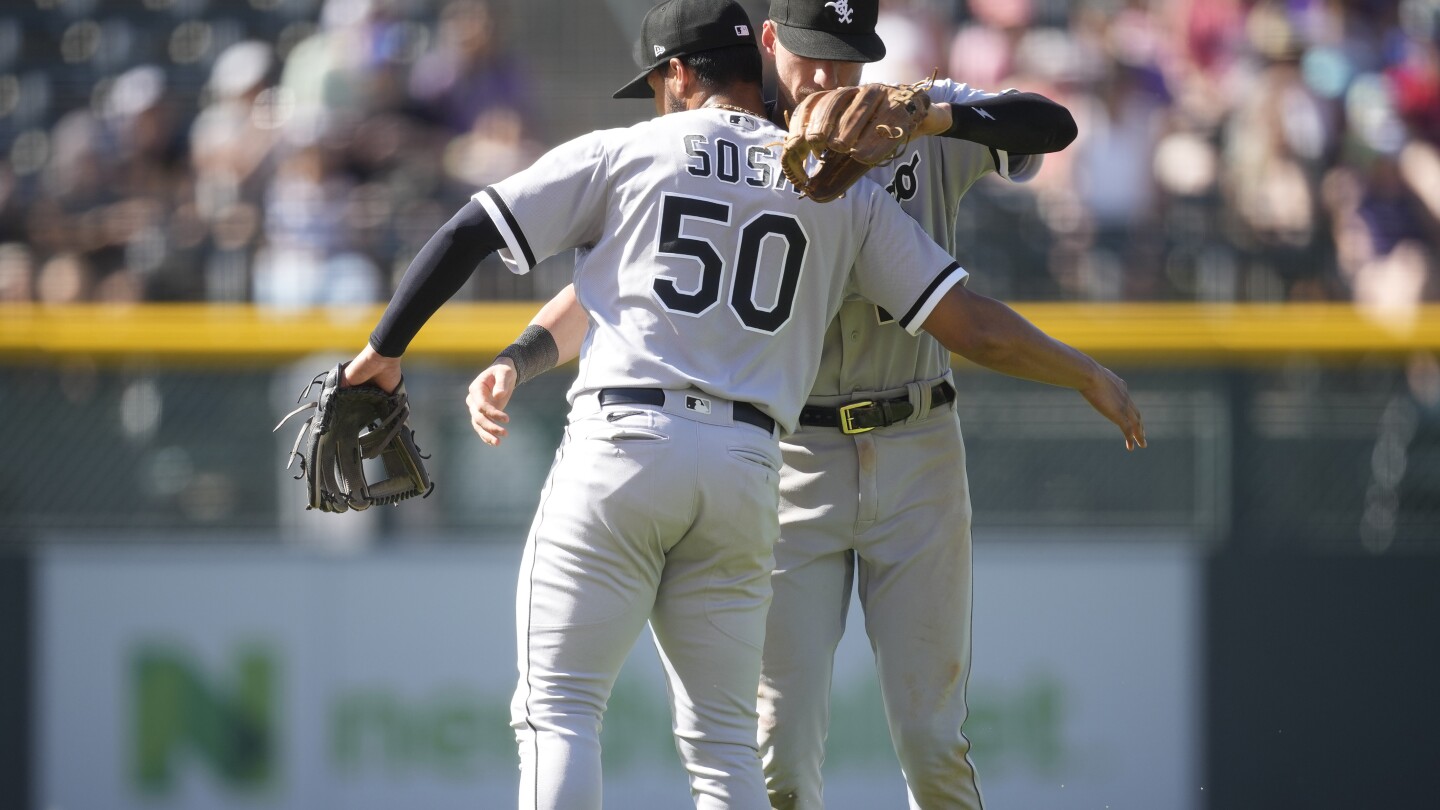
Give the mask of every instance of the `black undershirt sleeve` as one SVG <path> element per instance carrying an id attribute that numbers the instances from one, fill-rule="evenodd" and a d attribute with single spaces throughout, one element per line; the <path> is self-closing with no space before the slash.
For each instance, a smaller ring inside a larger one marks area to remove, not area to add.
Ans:
<path id="1" fill-rule="evenodd" d="M 488 255 L 505 247 L 503 238 L 483 206 L 472 199 L 448 222 L 431 237 L 413 259 L 370 339 L 370 344 L 381 356 L 400 357 L 420 329 L 436 311 L 458 291 Z"/>
<path id="2" fill-rule="evenodd" d="M 965 102 L 951 102 L 952 126 L 942 136 L 972 141 L 1016 156 L 1057 152 L 1072 143 L 1079 131 L 1072 116 L 1065 107 L 1038 94 L 1013 91 L 996 96 Z"/>

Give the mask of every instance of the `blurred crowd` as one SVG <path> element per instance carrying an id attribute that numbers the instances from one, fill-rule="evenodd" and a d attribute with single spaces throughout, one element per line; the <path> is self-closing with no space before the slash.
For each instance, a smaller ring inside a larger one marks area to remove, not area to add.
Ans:
<path id="1" fill-rule="evenodd" d="M 1061 0 L 971 0 L 959 16 L 950 2 L 912 5 L 881 24 L 894 55 L 870 74 L 894 79 L 921 74 L 932 61 L 977 87 L 1035 89 L 1067 105 L 1075 115 L 1081 135 L 1069 149 L 1050 157 L 1031 190 L 1008 202 L 1001 187 L 994 205 L 969 208 L 982 222 L 995 211 L 1041 224 L 1042 244 L 1030 258 L 1009 250 L 1012 273 L 1002 276 L 1001 289 L 1018 297 L 1046 299 L 1255 301 L 1350 300 L 1394 312 L 1440 296 L 1440 3 L 1435 0 L 1171 0 L 1068 3 Z M 977 240 L 1004 227 L 1002 219 L 975 230 Z M 1007 261 L 1003 246 L 986 258 Z"/>
<path id="2" fill-rule="evenodd" d="M 252 0 L 211 5 L 205 0 L 152 0 L 123 4 L 101 0 L 38 0 L 43 11 L 13 25 L 60 30 L 48 43 L 58 49 L 47 89 L 29 88 L 30 95 L 59 95 L 68 62 L 87 63 L 101 75 L 78 105 L 59 111 L 49 127 L 18 128 L 0 165 L 0 299 L 49 301 L 245 301 L 294 306 L 383 301 L 411 256 L 475 189 L 527 165 L 543 150 L 534 133 L 525 67 L 500 46 L 496 9 L 483 0 L 440 3 L 366 0 Z M 162 35 L 168 60 L 105 68 L 106 46 L 141 50 L 146 35 Z M 22 104 L 5 102 L 46 78 L 46 70 L 0 76 L 0 116 L 22 116 Z M 0 21 L 0 72 L 6 64 L 5 29 Z"/>
<path id="3" fill-rule="evenodd" d="M 513 172 L 565 137 L 535 109 L 548 90 L 512 31 L 516 14 L 542 13 L 540 4 L 503 0 L 15 0 L 0 9 L 0 301 L 246 301 L 293 306 L 385 300 L 419 245 L 477 188 Z M 986 292 L 1023 300 L 1350 300 L 1392 309 L 1440 297 L 1440 0 L 886 0 L 879 28 L 891 55 L 865 71 L 870 79 L 913 81 L 935 71 L 986 89 L 1022 88 L 1049 96 L 1073 110 L 1081 135 L 1026 187 L 982 180 L 961 208 L 961 243 Z M 549 297 L 522 282 L 494 282 L 470 293 L 482 297 Z M 605 95 L 623 76 L 572 75 L 567 81 Z M 586 14 L 610 15 L 619 2 L 587 4 Z M 745 4 L 759 20 L 764 0 Z"/>

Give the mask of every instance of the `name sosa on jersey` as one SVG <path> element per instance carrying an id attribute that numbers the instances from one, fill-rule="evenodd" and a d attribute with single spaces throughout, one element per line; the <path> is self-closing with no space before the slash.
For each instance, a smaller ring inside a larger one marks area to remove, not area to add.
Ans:
<path id="1" fill-rule="evenodd" d="M 712 144 L 705 135 L 691 134 L 683 137 L 684 150 L 691 160 L 686 169 L 691 175 L 703 178 L 712 176 L 726 183 L 737 184 L 743 179 L 746 184 L 757 188 L 768 187 L 780 190 L 788 186 L 794 192 L 794 187 L 773 163 L 777 158 L 771 146 L 751 146 L 746 149 L 743 169 L 740 157 L 741 148 L 733 142 L 718 137 Z M 896 170 L 894 178 L 884 189 L 896 200 L 902 202 L 915 196 L 921 155 L 916 152 Z M 731 123 L 738 123 L 737 116 L 733 116 Z"/>
<path id="2" fill-rule="evenodd" d="M 685 152 L 691 159 L 686 170 L 693 176 L 703 178 L 712 177 L 730 184 L 738 184 L 743 179 L 747 185 L 758 188 L 794 189 L 782 172 L 777 169 L 777 157 L 773 147 L 753 145 L 745 149 L 745 158 L 742 166 L 740 145 L 723 138 L 716 138 L 712 143 L 705 135 L 689 134 L 682 139 Z M 734 120 L 741 116 L 731 116 L 731 123 L 740 123 Z"/>
<path id="3" fill-rule="evenodd" d="M 693 133 L 682 137 L 684 151 L 691 160 L 687 166 L 688 173 L 699 178 L 714 178 L 733 186 L 742 181 L 756 188 L 790 189 L 792 193 L 799 193 L 775 164 L 779 160 L 772 146 L 752 145 L 745 149 L 745 157 L 742 168 L 740 145 L 723 138 L 716 138 L 713 142 L 705 135 Z M 897 169 L 891 182 L 885 187 L 885 191 L 901 203 L 914 196 L 918 185 L 917 172 L 922 157 L 917 151 Z M 699 311 L 694 301 L 679 303 L 674 290 L 663 288 L 670 279 L 657 280 L 657 295 L 668 310 L 694 314 Z M 794 280 L 787 275 L 782 281 L 781 302 L 787 302 L 793 295 Z M 895 317 L 879 305 L 875 305 L 876 321 L 880 324 L 895 323 Z M 745 116 L 733 115 L 728 117 L 731 124 L 753 126 L 752 119 Z M 779 324 L 769 322 L 767 331 L 773 331 Z M 667 210 L 674 200 L 667 199 Z M 703 309 L 713 302 L 705 302 Z M 747 326 L 756 326 L 747 321 Z"/>

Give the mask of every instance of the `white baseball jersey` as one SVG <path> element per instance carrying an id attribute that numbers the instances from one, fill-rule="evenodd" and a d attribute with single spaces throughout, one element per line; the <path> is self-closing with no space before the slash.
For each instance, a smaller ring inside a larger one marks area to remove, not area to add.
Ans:
<path id="1" fill-rule="evenodd" d="M 812 394 L 820 397 L 894 389 L 916 381 L 936 380 L 950 370 L 950 352 L 926 333 L 916 337 L 899 326 L 891 308 L 878 301 L 851 296 L 827 331 L 822 362 Z M 903 210 L 953 256 L 956 250 L 955 231 L 959 200 L 974 182 L 992 170 L 1016 182 L 1031 179 L 1043 163 L 1040 155 L 1022 156 L 1013 161 L 1008 154 L 965 140 L 946 137 L 925 137 L 912 140 L 894 161 L 866 174 L 899 202 Z M 950 80 L 938 80 L 929 91 L 932 101 L 956 103 L 996 96 Z M 967 108 L 955 108 L 954 115 L 988 114 Z"/>
<path id="2" fill-rule="evenodd" d="M 778 168 L 778 145 L 785 133 L 757 117 L 715 107 L 662 116 L 630 127 L 589 133 L 550 151 L 529 168 L 476 194 L 504 235 L 513 271 L 525 273 L 543 258 L 576 247 L 575 289 L 592 322 L 571 396 L 610 387 L 698 388 L 717 397 L 753 403 L 774 418 L 784 432 L 791 432 L 819 367 L 823 334 L 850 289 L 896 314 L 896 327 L 914 335 L 943 294 L 967 273 L 876 185 L 863 179 L 841 200 L 822 205 L 799 197 Z"/>

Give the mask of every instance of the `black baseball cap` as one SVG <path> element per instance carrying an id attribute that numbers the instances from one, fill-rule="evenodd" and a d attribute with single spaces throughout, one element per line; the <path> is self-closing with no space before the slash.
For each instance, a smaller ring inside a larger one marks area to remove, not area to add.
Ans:
<path id="1" fill-rule="evenodd" d="M 636 64 L 643 68 L 638 76 L 613 94 L 613 98 L 653 98 L 654 94 L 647 81 L 648 74 L 672 58 L 730 46 L 747 44 L 757 47 L 754 30 L 743 7 L 733 0 L 667 0 L 650 9 L 643 20 L 634 55 Z"/>
<path id="2" fill-rule="evenodd" d="M 782 45 L 796 55 L 812 59 L 858 62 L 876 62 L 886 55 L 884 43 L 875 31 L 880 0 L 771 0 L 769 18 Z"/>

